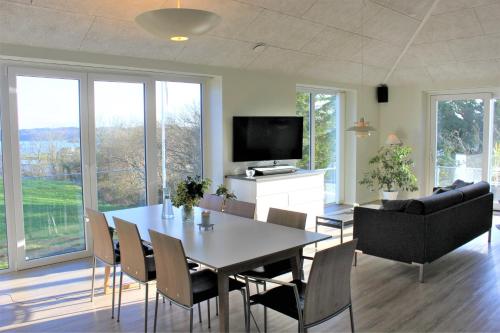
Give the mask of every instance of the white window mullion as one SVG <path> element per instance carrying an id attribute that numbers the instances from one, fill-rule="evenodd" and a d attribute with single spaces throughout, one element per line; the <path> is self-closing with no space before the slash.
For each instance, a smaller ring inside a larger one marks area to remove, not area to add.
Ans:
<path id="1" fill-rule="evenodd" d="M 146 191 L 148 204 L 155 204 L 160 202 L 158 195 L 159 184 L 160 180 L 158 176 L 158 161 L 156 131 L 156 97 L 155 80 L 145 80 L 145 123 L 146 163 L 146 183 L 147 187 Z"/>

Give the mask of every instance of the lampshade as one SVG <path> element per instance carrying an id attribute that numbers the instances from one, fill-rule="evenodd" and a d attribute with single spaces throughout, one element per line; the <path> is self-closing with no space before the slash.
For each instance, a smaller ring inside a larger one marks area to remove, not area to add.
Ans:
<path id="1" fill-rule="evenodd" d="M 402 141 L 398 138 L 396 134 L 392 133 L 390 133 L 387 138 L 385 143 L 388 145 L 401 145 L 402 143 Z"/>
<path id="2" fill-rule="evenodd" d="M 348 128 L 346 131 L 350 131 L 355 132 L 357 137 L 360 138 L 366 137 L 371 135 L 373 131 L 374 132 L 375 132 L 375 128 L 369 125 L 369 122 L 365 121 L 365 119 L 364 118 L 360 118 L 359 122 L 355 122 L 355 125 Z"/>
<path id="3" fill-rule="evenodd" d="M 145 12 L 137 16 L 135 20 L 137 24 L 150 33 L 158 37 L 175 41 L 183 41 L 188 40 L 190 36 L 203 34 L 214 28 L 221 20 L 220 16 L 212 12 L 197 9 L 181 8 L 164 8 Z"/>

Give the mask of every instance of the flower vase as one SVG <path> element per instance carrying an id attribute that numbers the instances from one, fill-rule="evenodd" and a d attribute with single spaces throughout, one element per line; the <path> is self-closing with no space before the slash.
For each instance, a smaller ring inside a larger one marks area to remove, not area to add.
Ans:
<path id="1" fill-rule="evenodd" d="M 192 206 L 188 206 L 184 205 L 182 208 L 182 218 L 183 222 L 190 223 L 194 222 L 194 211 Z"/>

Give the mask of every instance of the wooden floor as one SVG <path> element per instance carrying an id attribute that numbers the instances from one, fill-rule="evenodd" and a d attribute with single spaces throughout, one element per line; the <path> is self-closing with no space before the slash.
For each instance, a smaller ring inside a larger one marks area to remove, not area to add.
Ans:
<path id="1" fill-rule="evenodd" d="M 358 332 L 500 332 L 500 230 L 493 228 L 492 243 L 488 245 L 486 235 L 481 236 L 459 249 L 427 266 L 425 284 L 417 283 L 418 271 L 417 267 L 364 255 L 360 256 L 357 267 L 352 268 L 352 293 L 355 323 Z M 90 303 L 89 295 L 91 270 L 90 260 L 81 260 L 8 274 L 0 275 L 0 331 L 33 332 L 137 332 L 143 331 L 144 289 L 127 291 L 123 295 L 122 319 L 120 323 L 110 319 L 111 295 L 102 296 L 102 289 L 98 290 L 94 303 Z M 160 304 L 159 331 L 166 332 L 188 330 L 188 312 L 167 304 Z M 242 303 L 239 293 L 232 293 L 230 299 L 230 326 L 232 332 L 243 332 Z M 281 332 L 296 331 L 296 321 L 269 310 L 269 332 Z M 309 331 L 336 332 L 349 331 L 349 315 L 345 313 Z M 212 301 L 212 329 L 207 328 L 206 304 L 202 306 L 203 324 L 198 323 L 196 311 L 194 331 L 217 332 L 218 324 Z M 151 332 L 154 310 L 154 288 L 151 288 L 149 319 Z M 262 330 L 262 309 L 254 306 L 253 312 Z M 102 267 L 99 272 L 97 285 L 102 286 Z M 334 245 L 336 241 L 325 242 L 324 246 Z M 495 224 L 500 224 L 500 217 L 495 217 Z M 252 331 L 258 331 L 252 322 Z"/>

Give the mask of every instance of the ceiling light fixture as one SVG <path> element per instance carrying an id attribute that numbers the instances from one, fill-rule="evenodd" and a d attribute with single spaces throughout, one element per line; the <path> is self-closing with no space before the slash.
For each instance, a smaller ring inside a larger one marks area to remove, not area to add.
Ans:
<path id="1" fill-rule="evenodd" d="M 375 128 L 369 125 L 369 122 L 367 121 L 362 117 L 358 122 L 355 122 L 355 125 L 348 128 L 347 131 L 350 131 L 355 132 L 357 137 L 360 138 L 364 138 L 370 136 L 375 130 Z"/>
<path id="2" fill-rule="evenodd" d="M 222 17 L 212 12 L 198 9 L 180 8 L 180 0 L 177 0 L 177 8 L 165 8 L 148 11 L 140 14 L 135 18 L 135 22 L 143 29 L 152 34 L 163 39 L 169 39 L 173 41 L 187 41 L 191 36 L 204 34 L 220 23 Z"/>

